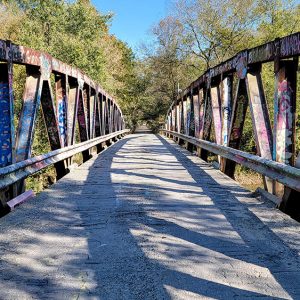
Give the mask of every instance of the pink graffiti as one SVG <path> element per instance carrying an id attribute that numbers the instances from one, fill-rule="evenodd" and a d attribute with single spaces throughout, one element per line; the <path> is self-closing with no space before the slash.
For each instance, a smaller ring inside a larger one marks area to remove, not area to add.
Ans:
<path id="1" fill-rule="evenodd" d="M 284 124 L 287 129 L 291 128 L 292 124 L 291 123 L 291 96 L 292 90 L 289 83 L 285 80 L 279 84 L 278 91 L 278 97 L 279 101 L 278 106 L 278 125 L 281 129 L 282 128 Z"/>

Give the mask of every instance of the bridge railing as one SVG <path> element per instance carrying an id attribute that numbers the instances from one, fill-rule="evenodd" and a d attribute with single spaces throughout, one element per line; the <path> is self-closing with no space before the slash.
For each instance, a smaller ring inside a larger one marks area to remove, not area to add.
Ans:
<path id="1" fill-rule="evenodd" d="M 124 120 L 121 109 L 113 97 L 106 93 L 100 85 L 92 80 L 81 71 L 56 59 L 49 54 L 14 44 L 9 41 L 0 40 L 0 167 L 0 198 L 1 202 L 0 213 L 5 207 L 8 200 L 22 193 L 25 189 L 23 179 L 49 165 L 54 164 L 58 179 L 66 174 L 72 163 L 72 156 L 78 153 L 82 153 L 84 162 L 91 156 L 91 148 L 97 146 L 100 152 L 103 143 L 111 143 L 112 139 L 116 139 L 126 133 L 124 129 Z M 14 113 L 13 68 L 14 64 L 24 65 L 26 69 L 26 79 L 23 96 L 21 113 L 18 119 L 18 127 L 14 129 Z M 31 159 L 32 146 L 37 116 L 41 107 L 49 140 L 51 152 Z M 77 123 L 80 142 L 78 145 L 75 140 Z"/>
<path id="2" fill-rule="evenodd" d="M 200 157 L 206 160 L 208 151 L 218 155 L 220 170 L 229 176 L 234 177 L 236 163 L 246 166 L 263 175 L 265 190 L 282 198 L 282 208 L 287 207 L 288 203 L 296 204 L 300 213 L 300 203 L 299 199 L 300 183 L 299 168 L 300 156 L 297 163 L 296 140 L 296 102 L 298 59 L 300 52 L 300 34 L 299 32 L 250 49 L 246 49 L 224 62 L 208 70 L 181 93 L 175 102 L 173 102 L 167 114 L 165 129 L 161 131 L 181 143 L 184 141 L 187 147 L 191 150 L 196 146 Z M 273 61 L 274 67 L 274 116 L 272 129 L 262 78 L 262 64 Z M 257 157 L 234 149 L 239 149 L 248 106 L 250 111 L 257 153 Z M 207 142 L 213 129 L 214 143 Z"/>

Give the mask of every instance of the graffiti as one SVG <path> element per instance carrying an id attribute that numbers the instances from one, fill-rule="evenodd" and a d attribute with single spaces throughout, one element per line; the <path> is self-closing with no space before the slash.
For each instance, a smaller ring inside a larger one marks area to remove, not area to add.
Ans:
<path id="1" fill-rule="evenodd" d="M 221 144 L 222 123 L 221 117 L 220 102 L 219 96 L 219 92 L 217 87 L 213 87 L 212 89 L 211 87 L 211 94 L 212 110 L 212 114 L 214 122 L 215 132 L 216 143 Z"/>
<path id="2" fill-rule="evenodd" d="M 266 61 L 269 60 L 274 57 L 274 55 L 275 47 L 273 42 L 266 44 L 249 50 L 248 57 L 248 62 L 249 64 L 258 62 L 262 61 Z"/>
<path id="3" fill-rule="evenodd" d="M 280 52 L 281 56 L 287 56 L 300 54 L 300 33 L 298 33 L 296 34 L 282 38 L 280 48 Z"/>
<path id="4" fill-rule="evenodd" d="M 46 56 L 42 54 L 40 57 L 41 74 L 43 79 L 46 80 L 48 80 L 50 77 L 52 71 L 52 67 L 51 62 Z"/>
<path id="5" fill-rule="evenodd" d="M 67 139 L 66 122 L 67 114 L 65 97 L 59 102 L 58 103 L 58 124 L 60 136 L 63 143 L 62 142 L 62 146 L 66 146 L 67 144 Z"/>
<path id="6" fill-rule="evenodd" d="M 243 128 L 246 113 L 248 104 L 248 99 L 247 95 L 246 86 L 244 80 L 240 80 L 238 88 L 238 96 L 236 100 L 237 101 L 235 111 L 232 112 L 233 124 L 230 137 L 229 146 L 233 148 L 238 148 Z"/>
<path id="7" fill-rule="evenodd" d="M 236 70 L 237 74 L 240 79 L 244 79 L 246 77 L 247 71 L 247 51 L 246 51 L 239 53 L 237 56 L 236 66 Z"/>
<path id="8" fill-rule="evenodd" d="M 180 119 L 180 106 L 178 103 L 176 111 L 177 126 L 177 132 L 180 133 L 181 120 Z"/>
<path id="9" fill-rule="evenodd" d="M 265 158 L 272 159 L 271 154 L 271 148 L 269 136 L 267 128 L 268 117 L 269 116 L 265 117 L 261 101 L 259 97 L 255 95 L 252 100 L 252 96 L 250 99 L 251 99 L 250 103 L 252 112 L 252 118 L 254 125 L 255 123 L 256 139 L 256 143 L 259 147 L 260 153 L 261 156 Z"/>
<path id="10" fill-rule="evenodd" d="M 23 52 L 23 47 L 18 46 L 16 45 L 12 45 L 12 57 L 11 57 L 14 62 L 22 62 L 24 59 L 23 55 L 24 51 Z"/>
<path id="11" fill-rule="evenodd" d="M 199 138 L 199 135 L 200 125 L 199 123 L 200 119 L 199 117 L 200 113 L 199 96 L 200 95 L 194 95 L 193 98 L 194 114 L 195 131 L 195 137 L 198 138 Z"/>
<path id="12" fill-rule="evenodd" d="M 0 41 L 0 59 L 5 60 L 6 58 L 6 42 L 1 40 Z"/>
<path id="13" fill-rule="evenodd" d="M 185 110 L 186 110 L 185 114 L 186 118 L 185 127 L 185 132 L 188 136 L 189 134 L 191 123 L 191 100 L 189 96 L 185 102 L 185 106 L 186 106 Z"/>
<path id="14" fill-rule="evenodd" d="M 9 87 L 8 83 L 4 82 L 0 82 L 0 104 L 1 108 L 0 113 L 0 143 L 1 141 L 0 150 L 0 167 L 3 167 L 7 165 L 12 163 L 12 156 L 11 137 L 11 133 L 10 110 Z"/>
<path id="15" fill-rule="evenodd" d="M 176 115 L 175 107 L 173 107 L 172 110 L 172 131 L 175 131 L 176 129 L 175 123 Z"/>
<path id="16" fill-rule="evenodd" d="M 84 80 L 80 77 L 78 77 L 78 85 L 80 90 L 82 90 L 84 85 Z"/>
<path id="17" fill-rule="evenodd" d="M 181 122 L 181 133 L 185 133 L 187 124 L 186 125 L 187 120 L 186 113 L 186 101 L 182 101 L 182 109 L 181 113 L 182 111 Z"/>
<path id="18" fill-rule="evenodd" d="M 282 162 L 289 165 L 289 161 L 292 156 L 292 154 L 289 148 L 292 144 L 292 134 L 293 118 L 291 98 L 293 92 L 288 81 L 284 80 L 278 84 L 278 99 L 277 120 L 276 139 L 276 143 L 277 161 Z"/>
<path id="19" fill-rule="evenodd" d="M 24 63 L 36 66 L 40 66 L 40 57 L 42 54 L 40 52 L 33 50 L 29 48 L 23 47 L 23 54 L 24 60 L 23 58 Z"/>
<path id="20" fill-rule="evenodd" d="M 223 114 L 223 119 L 226 120 L 230 120 L 231 112 L 231 108 L 229 107 L 224 107 L 222 108 Z"/>

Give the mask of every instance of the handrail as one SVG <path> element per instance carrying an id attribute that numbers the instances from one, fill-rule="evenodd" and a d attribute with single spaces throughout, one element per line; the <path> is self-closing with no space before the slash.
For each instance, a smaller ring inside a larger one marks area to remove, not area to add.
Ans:
<path id="1" fill-rule="evenodd" d="M 162 129 L 159 131 L 171 135 L 187 142 L 201 148 L 220 156 L 234 161 L 259 173 L 275 180 L 295 190 L 300 191 L 300 169 L 287 165 L 280 163 L 254 155 L 235 149 L 221 145 L 182 134 L 173 131 Z"/>
<path id="2" fill-rule="evenodd" d="M 29 176 L 34 174 L 43 169 L 58 162 L 62 161 L 73 156 L 78 153 L 80 153 L 100 144 L 129 132 L 129 129 L 118 131 L 113 133 L 92 139 L 84 142 L 60 149 L 55 150 L 42 155 L 37 156 L 2 168 L 0 170 L 0 189 L 3 189 Z"/>
<path id="3" fill-rule="evenodd" d="M 273 170 L 275 162 L 291 167 L 295 166 L 300 157 L 296 148 L 297 132 L 296 128 L 297 112 L 296 106 L 298 65 L 300 53 L 300 31 L 250 49 L 244 49 L 229 59 L 207 70 L 178 95 L 177 99 L 173 101 L 167 113 L 164 128 L 170 132 L 200 139 L 205 151 L 199 147 L 199 156 L 205 160 L 207 156 L 206 146 L 215 152 L 216 148 L 204 143 L 212 138 L 217 145 L 236 149 L 240 149 L 248 108 L 250 112 L 256 154 L 260 156 L 265 167 L 260 164 L 255 167 L 256 160 L 250 162 L 248 154 L 241 156 L 241 152 L 236 152 L 237 156 L 227 160 L 227 154 L 220 161 L 220 170 L 230 177 L 234 177 L 236 163 L 241 163 L 241 158 L 246 159 L 248 165 L 263 175 L 263 181 L 265 190 L 281 198 L 284 206 L 297 206 L 300 214 L 300 204 L 286 204 L 289 203 L 299 203 L 299 185 L 296 178 L 294 183 L 288 182 L 294 178 L 286 179 L 280 177 L 279 169 Z M 274 82 L 274 91 L 267 102 L 263 78 L 266 73 L 263 64 L 268 62 L 273 62 L 273 69 L 274 73 L 269 75 Z M 271 120 L 269 110 L 270 102 L 273 106 Z M 224 148 L 217 148 L 218 152 Z M 235 152 L 230 152 L 231 157 Z M 269 172 L 266 168 L 270 168 Z"/>

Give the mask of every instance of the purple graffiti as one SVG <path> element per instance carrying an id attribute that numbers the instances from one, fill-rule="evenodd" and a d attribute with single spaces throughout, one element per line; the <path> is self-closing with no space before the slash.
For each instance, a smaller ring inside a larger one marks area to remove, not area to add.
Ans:
<path id="1" fill-rule="evenodd" d="M 296 55 L 300 53 L 300 35 L 298 32 L 298 34 L 285 37 L 281 40 L 281 44 L 280 51 L 282 56 Z"/>

